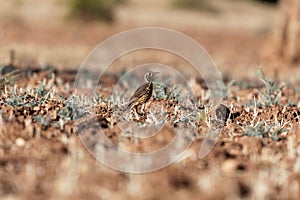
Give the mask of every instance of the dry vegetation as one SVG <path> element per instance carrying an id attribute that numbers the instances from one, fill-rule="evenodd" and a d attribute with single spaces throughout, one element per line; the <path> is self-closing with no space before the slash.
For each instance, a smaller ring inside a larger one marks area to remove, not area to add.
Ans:
<path id="1" fill-rule="evenodd" d="M 134 152 L 148 152 L 166 145 L 174 136 L 174 132 L 180 123 L 180 118 L 172 117 L 179 97 L 173 93 L 163 93 L 157 87 L 150 106 L 163 105 L 168 108 L 169 118 L 169 128 L 149 140 L 137 139 L 130 133 L 125 133 L 117 129 L 121 119 L 113 113 L 117 110 L 110 96 L 98 90 L 92 98 L 89 104 L 98 116 L 93 119 L 88 117 L 87 109 L 78 96 L 69 97 L 73 90 L 68 86 L 75 75 L 50 68 L 46 70 L 36 70 L 27 87 L 18 86 L 28 79 L 27 74 L 30 69 L 22 71 L 22 78 L 13 86 L 7 86 L 1 91 L 1 197 L 37 198 L 44 197 L 76 199 L 101 198 L 115 197 L 119 199 L 140 197 L 144 199 L 163 198 L 263 198 L 296 198 L 299 194 L 299 174 L 300 170 L 299 149 L 299 122 L 300 118 L 299 99 L 299 85 L 288 85 L 284 87 L 267 77 L 260 70 L 258 77 L 262 80 L 259 84 L 249 81 L 237 81 L 228 87 L 228 98 L 225 103 L 231 108 L 231 113 L 215 147 L 209 155 L 203 159 L 199 159 L 197 155 L 211 121 L 210 104 L 208 100 L 198 111 L 197 121 L 193 121 L 193 116 L 189 115 L 189 119 L 196 127 L 191 128 L 190 136 L 193 140 L 193 144 L 179 161 L 165 169 L 147 174 L 133 175 L 112 170 L 97 162 L 87 151 L 78 138 L 78 133 L 88 137 L 98 145 L 96 141 L 99 127 L 94 125 L 98 122 L 106 135 L 114 143 Z M 191 86 L 198 89 L 197 99 L 203 100 L 209 91 L 202 88 L 199 82 L 192 82 Z M 155 123 L 148 113 L 144 118 L 134 119 L 135 123 Z M 119 78 L 111 75 L 104 80 L 110 82 Z M 79 133 L 77 125 L 81 124 Z M 214 188 L 219 188 L 217 192 Z"/>

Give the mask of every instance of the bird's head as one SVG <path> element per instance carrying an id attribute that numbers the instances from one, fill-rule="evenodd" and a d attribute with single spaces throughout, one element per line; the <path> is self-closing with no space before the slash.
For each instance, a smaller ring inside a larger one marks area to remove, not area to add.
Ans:
<path id="1" fill-rule="evenodd" d="M 152 82 L 155 75 L 159 73 L 160 72 L 147 72 L 144 76 L 145 81 L 148 82 Z"/>

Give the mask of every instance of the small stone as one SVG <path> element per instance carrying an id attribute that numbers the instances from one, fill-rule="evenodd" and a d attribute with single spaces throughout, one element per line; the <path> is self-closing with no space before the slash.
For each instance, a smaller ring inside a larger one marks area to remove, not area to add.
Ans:
<path id="1" fill-rule="evenodd" d="M 69 140 L 67 136 L 65 135 L 67 134 L 63 134 L 60 139 L 61 142 L 65 144 L 67 144 Z"/>
<path id="2" fill-rule="evenodd" d="M 25 140 L 22 138 L 18 138 L 15 140 L 15 144 L 20 147 L 23 147 L 25 144 Z"/>
<path id="3" fill-rule="evenodd" d="M 222 171 L 225 173 L 231 173 L 235 171 L 237 167 L 238 164 L 236 160 L 230 159 L 225 161 L 224 161 L 221 167 Z"/>
<path id="4" fill-rule="evenodd" d="M 216 112 L 216 115 L 217 119 L 221 120 L 225 122 L 226 122 L 229 117 L 230 113 L 230 109 L 226 106 L 224 104 L 220 104 L 217 108 L 215 112 Z"/>
<path id="5" fill-rule="evenodd" d="M 32 109 L 35 111 L 39 111 L 40 109 L 40 107 L 38 106 L 36 106 Z"/>

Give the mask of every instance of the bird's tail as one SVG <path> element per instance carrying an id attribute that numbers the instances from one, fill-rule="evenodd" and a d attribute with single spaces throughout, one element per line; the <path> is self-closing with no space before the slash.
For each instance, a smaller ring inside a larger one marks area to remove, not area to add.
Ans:
<path id="1" fill-rule="evenodd" d="M 130 101 L 126 106 L 124 110 L 124 111 L 128 111 L 132 109 L 135 105 L 135 101 Z"/>

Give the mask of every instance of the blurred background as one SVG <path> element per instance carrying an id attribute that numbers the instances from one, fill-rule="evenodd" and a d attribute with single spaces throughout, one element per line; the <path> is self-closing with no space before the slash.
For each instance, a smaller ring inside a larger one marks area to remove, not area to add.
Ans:
<path id="1" fill-rule="evenodd" d="M 59 68 L 77 68 L 92 49 L 103 40 L 118 32 L 138 27 L 153 26 L 170 28 L 184 33 L 196 40 L 206 49 L 223 73 L 229 73 L 233 76 L 239 76 L 255 74 L 259 66 L 269 69 L 275 73 L 280 70 L 280 75 L 284 76 L 283 70 L 290 74 L 294 74 L 299 64 L 299 38 L 299 0 L 286 0 L 281 2 L 277 0 L 217 0 L 213 1 L 203 0 L 76 0 L 46 0 L 42 1 L 28 0 L 15 0 L 7 1 L 1 0 L 0 13 L 0 63 L 8 63 L 10 58 L 9 53 L 11 49 L 16 51 L 15 61 L 17 65 L 25 67 L 29 65 L 41 66 L 46 65 L 53 65 Z"/>

